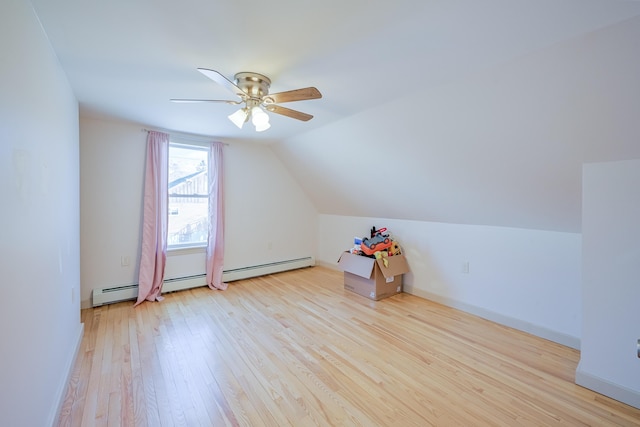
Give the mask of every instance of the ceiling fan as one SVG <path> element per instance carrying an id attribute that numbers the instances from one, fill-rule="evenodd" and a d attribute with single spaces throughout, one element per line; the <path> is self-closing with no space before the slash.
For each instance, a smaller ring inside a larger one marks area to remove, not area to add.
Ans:
<path id="1" fill-rule="evenodd" d="M 241 72 L 234 75 L 235 82 L 233 82 L 217 71 L 203 68 L 197 68 L 201 73 L 215 82 L 232 92 L 236 98 L 231 100 L 183 99 L 171 99 L 172 102 L 186 103 L 199 102 L 221 102 L 236 105 L 245 104 L 242 108 L 228 117 L 238 128 L 242 128 L 243 124 L 251 120 L 257 131 L 264 131 L 270 127 L 268 114 L 264 110 L 306 122 L 314 116 L 305 113 L 277 105 L 281 103 L 322 98 L 321 93 L 314 87 L 310 87 L 282 92 L 269 94 L 269 88 L 272 82 L 269 78 L 261 74 L 253 72 Z"/>

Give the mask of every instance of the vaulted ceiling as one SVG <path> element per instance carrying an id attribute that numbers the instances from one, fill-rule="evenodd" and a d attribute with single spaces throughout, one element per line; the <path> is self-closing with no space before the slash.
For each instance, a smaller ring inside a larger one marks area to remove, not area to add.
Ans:
<path id="1" fill-rule="evenodd" d="M 270 143 L 321 213 L 517 227 L 577 232 L 581 231 L 581 165 L 586 162 L 640 158 L 640 28 L 640 2 L 617 0 L 502 0 L 294 1 L 187 1 L 152 0 L 99 2 L 31 0 L 67 75 L 83 114 L 111 117 L 177 131 L 259 143 Z M 309 123 L 271 114 L 271 129 L 258 134 L 248 125 L 239 131 L 226 117 L 239 107 L 223 104 L 174 104 L 169 98 L 230 99 L 227 91 L 195 70 L 199 67 L 215 69 L 231 79 L 237 71 L 254 71 L 272 78 L 271 93 L 315 85 L 324 98 L 285 105 L 315 116 Z"/>

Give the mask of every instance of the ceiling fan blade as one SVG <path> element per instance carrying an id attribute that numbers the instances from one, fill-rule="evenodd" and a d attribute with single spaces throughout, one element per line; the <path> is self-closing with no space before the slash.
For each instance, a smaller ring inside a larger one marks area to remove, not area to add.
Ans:
<path id="1" fill-rule="evenodd" d="M 274 104 L 289 102 L 305 100 L 322 98 L 322 95 L 317 88 L 313 87 L 305 88 L 282 92 L 267 95 L 264 99 L 265 103 L 270 104 L 276 103 Z"/>
<path id="2" fill-rule="evenodd" d="M 203 68 L 198 68 L 198 70 L 204 75 L 220 85 L 226 88 L 239 97 L 244 100 L 248 95 L 234 83 L 218 72 L 217 71 Z"/>
<path id="3" fill-rule="evenodd" d="M 266 105 L 265 107 L 268 111 L 286 116 L 292 118 L 303 121 L 307 121 L 313 118 L 313 116 L 308 114 L 287 108 L 277 105 Z"/>
<path id="4" fill-rule="evenodd" d="M 227 100 L 216 100 L 196 99 L 170 99 L 171 102 L 178 103 L 225 103 L 235 105 L 241 104 L 242 102 L 243 101 Z"/>

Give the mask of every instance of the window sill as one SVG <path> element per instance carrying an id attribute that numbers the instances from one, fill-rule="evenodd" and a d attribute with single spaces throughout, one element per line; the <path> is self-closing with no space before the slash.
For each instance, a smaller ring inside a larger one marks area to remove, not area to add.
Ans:
<path id="1" fill-rule="evenodd" d="M 194 246 L 176 247 L 172 247 L 167 249 L 167 255 L 183 255 L 195 253 L 202 253 L 206 252 L 206 244 L 201 246 Z"/>

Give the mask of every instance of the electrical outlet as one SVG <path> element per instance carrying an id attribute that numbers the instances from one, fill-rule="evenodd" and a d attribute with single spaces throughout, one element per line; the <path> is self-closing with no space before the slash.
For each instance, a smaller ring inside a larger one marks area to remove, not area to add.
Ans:
<path id="1" fill-rule="evenodd" d="M 462 263 L 461 268 L 461 272 L 465 274 L 469 274 L 469 261 L 466 261 Z"/>
<path id="2" fill-rule="evenodd" d="M 121 265 L 122 267 L 126 267 L 130 265 L 130 257 L 128 256 L 122 256 L 121 259 Z"/>

